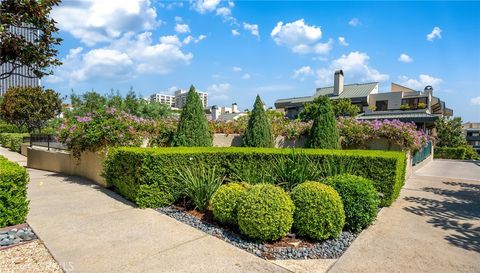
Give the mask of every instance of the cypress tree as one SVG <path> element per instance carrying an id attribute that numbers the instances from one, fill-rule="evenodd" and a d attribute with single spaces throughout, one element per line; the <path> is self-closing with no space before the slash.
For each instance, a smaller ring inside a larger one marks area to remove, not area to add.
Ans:
<path id="1" fill-rule="evenodd" d="M 272 128 L 271 123 L 267 116 L 263 106 L 263 102 L 261 100 L 258 94 L 255 101 L 254 107 L 251 113 L 248 121 L 248 125 L 245 131 L 243 138 L 243 146 L 250 147 L 272 147 L 273 145 Z"/>
<path id="2" fill-rule="evenodd" d="M 210 132 L 208 122 L 205 116 L 203 106 L 200 98 L 193 85 L 192 85 L 187 95 L 186 103 L 182 110 L 180 120 L 178 124 L 177 131 L 172 142 L 172 146 L 182 146 L 191 147 L 200 146 L 198 147 L 207 146 L 212 146 L 212 136 Z"/>
<path id="3" fill-rule="evenodd" d="M 317 104 L 314 111 L 313 124 L 307 142 L 307 147 L 313 148 L 330 149 L 340 149 L 339 139 L 339 135 L 336 124 L 336 121 L 332 105 L 330 99 L 326 96 L 322 96 L 317 98 L 314 103 Z"/>

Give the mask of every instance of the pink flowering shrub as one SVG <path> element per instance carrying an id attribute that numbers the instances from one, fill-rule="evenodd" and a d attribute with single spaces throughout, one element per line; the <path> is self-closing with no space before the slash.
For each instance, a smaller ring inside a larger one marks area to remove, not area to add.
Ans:
<path id="1" fill-rule="evenodd" d="M 95 151 L 112 146 L 140 146 L 145 138 L 151 133 L 154 127 L 154 122 L 134 116 L 122 111 L 118 112 L 115 108 L 111 108 L 104 111 L 92 113 L 88 113 L 84 116 L 77 116 L 65 119 L 64 123 L 60 127 L 59 140 L 66 145 L 73 153 L 77 158 L 84 151 Z"/>
<path id="2" fill-rule="evenodd" d="M 418 130 L 413 122 L 409 123 L 402 122 L 398 120 L 387 120 L 363 121 L 352 118 L 339 118 L 337 124 L 342 142 L 342 147 L 349 149 L 366 149 L 369 143 L 380 138 L 386 139 L 390 145 L 397 145 L 401 147 L 405 150 L 415 151 L 418 150 L 429 141 L 429 136 L 422 131 Z"/>

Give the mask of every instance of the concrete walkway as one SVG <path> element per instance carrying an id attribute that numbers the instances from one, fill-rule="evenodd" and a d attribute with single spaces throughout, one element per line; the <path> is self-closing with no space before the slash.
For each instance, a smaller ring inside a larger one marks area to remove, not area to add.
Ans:
<path id="1" fill-rule="evenodd" d="M 435 160 L 413 174 L 404 187 L 399 198 L 391 207 L 382 209 L 375 224 L 363 232 L 341 258 L 330 268 L 329 272 L 444 272 L 480 272 L 480 164 L 472 162 L 447 160 Z"/>
<path id="2" fill-rule="evenodd" d="M 139 209 L 115 193 L 101 188 L 84 179 L 57 174 L 51 172 L 29 169 L 30 181 L 28 192 L 30 203 L 30 212 L 27 221 L 66 272 L 291 272 L 275 264 L 259 258 L 207 234 L 150 209 Z M 0 147 L 0 154 L 23 165 L 25 158 Z"/>

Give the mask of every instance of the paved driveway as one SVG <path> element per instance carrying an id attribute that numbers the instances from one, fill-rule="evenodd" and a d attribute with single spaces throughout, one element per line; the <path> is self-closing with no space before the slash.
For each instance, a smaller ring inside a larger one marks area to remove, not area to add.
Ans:
<path id="1" fill-rule="evenodd" d="M 478 163 L 448 160 L 435 160 L 413 174 L 406 184 L 399 198 L 391 207 L 382 209 L 375 224 L 368 229 L 361 233 L 344 255 L 336 263 L 328 272 L 462 272 L 480 272 L 480 167 Z"/>

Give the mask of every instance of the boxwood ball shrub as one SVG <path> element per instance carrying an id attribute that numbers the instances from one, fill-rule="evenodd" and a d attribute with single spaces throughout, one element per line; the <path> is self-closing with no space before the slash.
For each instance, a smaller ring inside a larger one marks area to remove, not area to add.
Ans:
<path id="1" fill-rule="evenodd" d="M 333 187 L 317 182 L 305 182 L 297 186 L 292 190 L 291 195 L 293 201 L 295 205 L 294 222 L 294 226 L 298 231 L 299 235 L 309 237 L 315 240 L 321 240 L 331 238 L 335 238 L 339 236 L 345 224 L 345 217 L 344 208 L 340 197 Z"/>
<path id="2" fill-rule="evenodd" d="M 214 218 L 218 221 L 223 224 L 228 224 L 232 225 L 237 224 L 237 211 L 238 203 L 242 195 L 245 191 L 249 185 L 246 183 L 230 183 L 220 186 L 219 188 L 212 197 L 210 202 L 211 208 Z"/>
<path id="3" fill-rule="evenodd" d="M 20 224 L 25 222 L 28 212 L 28 206 L 29 202 L 27 199 L 27 186 L 29 179 L 26 169 L 15 163 L 10 161 L 0 155 L 0 228 L 6 226 Z"/>
<path id="4" fill-rule="evenodd" d="M 378 194 L 371 180 L 362 177 L 346 174 L 335 176 L 327 178 L 322 182 L 333 187 L 339 194 L 342 200 L 345 212 L 345 227 L 352 231 L 357 232 L 371 224 L 376 218 L 378 206 L 380 202 Z"/>
<path id="5" fill-rule="evenodd" d="M 294 206 L 288 194 L 280 187 L 269 184 L 257 184 L 247 189 L 244 194 L 240 197 L 240 201 L 238 205 L 238 212 L 237 219 L 239 228 L 242 233 L 254 239 L 272 241 L 280 238 L 286 235 L 291 228 L 293 223 L 293 216 Z"/>

